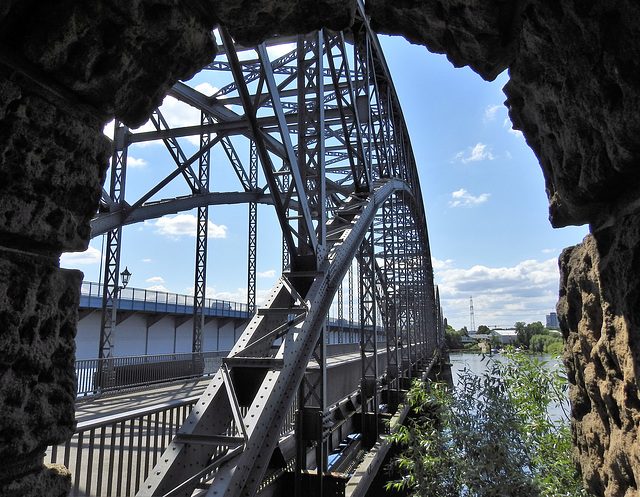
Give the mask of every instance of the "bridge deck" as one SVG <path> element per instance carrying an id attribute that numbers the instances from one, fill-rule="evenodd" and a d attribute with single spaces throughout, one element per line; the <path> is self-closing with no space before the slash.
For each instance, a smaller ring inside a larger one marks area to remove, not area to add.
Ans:
<path id="1" fill-rule="evenodd" d="M 192 397 L 199 397 L 205 389 L 212 377 L 206 377 L 198 380 L 190 380 L 174 382 L 140 390 L 92 397 L 79 398 L 76 404 L 76 421 L 80 423 L 110 417 L 117 417 L 131 412 L 150 408 L 157 405 L 179 402 Z M 356 352 L 327 357 L 326 361 L 328 367 L 353 361 L 359 360 L 360 354 Z"/>
<path id="2" fill-rule="evenodd" d="M 207 377 L 202 379 L 176 382 L 138 391 L 129 391 L 117 394 L 90 397 L 86 399 L 80 398 L 76 404 L 76 419 L 78 423 L 86 422 L 108 417 L 116 417 L 137 410 L 146 409 L 157 405 L 180 401 L 192 397 L 199 397 L 205 389 L 211 378 Z"/>
<path id="3" fill-rule="evenodd" d="M 74 486 L 70 495 L 74 497 L 121 496 L 134 495 L 160 457 L 193 406 L 204 391 L 212 377 L 206 377 L 199 380 L 179 381 L 142 390 L 121 392 L 95 397 L 80 398 L 76 405 L 76 416 L 78 423 L 76 434 L 65 446 L 50 447 L 46 456 L 46 462 L 63 462 L 73 473 Z M 337 394 L 340 389 L 338 378 L 349 376 L 360 369 L 360 352 L 352 350 L 326 357 L 328 374 Z M 352 477 L 344 495 L 357 495 L 362 488 L 359 482 L 377 470 L 386 451 L 374 448 L 361 468 Z M 381 351 L 380 360 L 386 362 L 386 354 Z M 313 370 L 318 365 L 310 365 L 308 369 Z"/>
<path id="4" fill-rule="evenodd" d="M 136 391 L 129 391 L 117 394 L 84 398 L 80 398 L 76 404 L 76 418 L 79 423 L 110 417 L 115 417 L 135 411 L 149 408 L 158 405 L 182 401 L 188 398 L 200 396 L 205 389 L 212 377 L 206 377 L 198 380 L 190 380 L 171 383 Z M 357 352 L 327 357 L 326 361 L 329 368 L 338 364 L 343 364 L 359 360 L 361 355 Z"/>

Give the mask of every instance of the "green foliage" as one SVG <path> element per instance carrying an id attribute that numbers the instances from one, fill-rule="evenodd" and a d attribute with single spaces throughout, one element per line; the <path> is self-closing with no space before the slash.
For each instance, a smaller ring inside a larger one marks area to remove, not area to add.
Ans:
<path id="1" fill-rule="evenodd" d="M 509 352 L 506 361 L 492 362 L 487 373 L 479 375 L 464 369 L 454 391 L 442 384 L 416 382 L 407 396 L 415 415 L 391 437 L 405 449 L 392 465 L 398 478 L 388 483 L 386 488 L 408 491 L 415 497 L 450 497 L 529 496 L 552 497 L 586 495 L 571 459 L 571 443 L 567 413 L 563 411 L 562 419 L 554 420 L 549 417 L 547 406 L 566 407 L 566 380 L 561 369 L 551 371 L 541 362 L 524 354 Z"/>
<path id="2" fill-rule="evenodd" d="M 540 321 L 528 324 L 521 322 L 516 322 L 515 327 L 518 345 L 536 352 L 547 352 L 544 347 L 556 341 L 554 340 L 542 341 L 541 337 L 551 336 L 549 330 L 543 326 Z"/>
<path id="3" fill-rule="evenodd" d="M 534 470 L 533 475 L 537 485 L 541 490 L 541 495 L 551 497 L 570 495 L 586 495 L 571 458 L 572 451 L 568 407 L 566 398 L 567 384 L 566 375 L 563 367 L 552 369 L 544 362 L 526 355 L 511 352 L 505 355 L 508 360 L 501 363 L 500 372 L 512 404 L 520 417 L 524 431 L 527 435 L 526 442 Z M 549 414 L 550 405 L 563 412 L 560 419 L 552 419 Z"/>
<path id="4" fill-rule="evenodd" d="M 455 331 L 452 327 L 448 326 L 445 330 L 445 339 L 448 349 L 459 349 L 463 348 L 463 344 L 460 337 L 467 335 L 466 329 L 458 330 L 460 331 Z"/>
<path id="5" fill-rule="evenodd" d="M 529 343 L 529 351 L 539 353 L 557 354 L 562 351 L 562 337 L 556 333 L 551 334 L 536 334 L 531 337 Z"/>
<path id="6" fill-rule="evenodd" d="M 491 332 L 490 328 L 485 325 L 480 325 L 477 329 L 477 333 L 480 334 L 490 334 Z"/>

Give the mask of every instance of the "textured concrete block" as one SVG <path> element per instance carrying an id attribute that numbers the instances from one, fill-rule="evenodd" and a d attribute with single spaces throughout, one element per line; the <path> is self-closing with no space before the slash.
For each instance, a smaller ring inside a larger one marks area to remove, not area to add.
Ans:
<path id="1" fill-rule="evenodd" d="M 640 124 L 638 113 L 640 106 L 640 45 L 637 27 L 640 16 L 640 5 L 636 2 L 587 2 L 576 0 L 557 2 L 531 2 L 524 11 L 518 57 L 509 70 L 511 81 L 504 87 L 514 128 L 523 130 L 527 142 L 537 155 L 545 175 L 552 224 L 557 227 L 582 223 L 603 224 L 612 213 L 635 200 L 640 190 L 640 177 L 638 173 Z"/>
<path id="2" fill-rule="evenodd" d="M 77 114 L 55 106 L 45 100 L 22 89 L 17 84 L 0 76 L 0 241 L 1 245 L 30 250 L 83 250 L 89 241 L 89 222 L 97 210 L 111 149 L 110 141 L 102 134 L 100 122 L 90 119 L 80 120 Z"/>
<path id="3" fill-rule="evenodd" d="M 153 109 L 159 105 L 170 87 L 179 79 L 188 79 L 205 65 L 213 60 L 216 52 L 212 33 L 213 17 L 196 8 L 197 2 L 186 2 L 179 0 L 119 0 L 80 2 L 73 0 L 50 2 L 26 0 L 9 10 L 0 22 L 0 42 L 14 51 L 16 57 L 24 58 L 61 85 L 106 115 L 115 116 L 132 127 L 142 124 Z"/>
<path id="4" fill-rule="evenodd" d="M 557 307 L 560 324 L 565 340 L 564 358 L 568 374 L 572 412 L 572 428 L 575 457 L 592 492 L 596 495 L 615 496 L 634 495 L 640 478 L 640 468 L 637 463 L 640 459 L 640 388 L 638 384 L 638 368 L 640 353 L 640 217 L 636 214 L 621 217 L 616 224 L 587 236 L 582 244 L 566 250 L 561 257 L 561 297 Z"/>
<path id="5" fill-rule="evenodd" d="M 26 462 L 43 453 L 46 446 L 65 441 L 75 430 L 74 408 L 76 386 L 74 362 L 76 325 L 82 272 L 57 268 L 57 260 L 0 249 L 0 404 L 2 408 L 0 427 L 0 481 L 30 465 Z"/>
<path id="6" fill-rule="evenodd" d="M 517 55 L 521 2 L 510 0 L 495 0 L 479 2 L 473 2 L 466 0 L 405 1 L 389 0 L 367 0 L 366 8 L 371 17 L 371 25 L 377 32 L 403 36 L 413 43 L 424 45 L 432 52 L 446 54 L 448 59 L 457 67 L 468 65 L 485 79 L 492 80 L 508 67 Z"/>

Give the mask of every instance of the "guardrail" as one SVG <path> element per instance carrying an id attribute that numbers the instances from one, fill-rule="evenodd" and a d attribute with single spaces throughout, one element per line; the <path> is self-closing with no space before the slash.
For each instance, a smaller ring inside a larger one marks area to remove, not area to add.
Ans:
<path id="1" fill-rule="evenodd" d="M 75 364 L 77 383 L 77 397 L 82 398 L 100 394 L 148 387 L 161 383 L 214 375 L 222 363 L 222 359 L 228 355 L 229 351 L 210 351 L 201 353 L 180 353 L 116 357 L 97 359 L 78 360 Z M 348 354 L 359 352 L 359 343 L 351 342 L 336 344 L 327 344 L 326 353 L 328 357 Z"/>
<path id="2" fill-rule="evenodd" d="M 73 484 L 69 497 L 114 497 L 119 496 L 126 497 L 135 495 L 156 463 L 188 416 L 199 397 L 192 397 L 182 400 L 177 400 L 142 409 L 134 410 L 126 413 L 78 423 L 76 431 L 69 441 L 64 444 L 49 447 L 45 454 L 45 463 L 62 463 L 71 471 Z M 294 401 L 287 415 L 280 434 L 285 435 L 293 430 L 298 401 Z"/>
<path id="3" fill-rule="evenodd" d="M 72 473 L 73 487 L 69 497 L 134 496 L 166 448 L 186 419 L 199 397 L 190 397 L 120 414 L 78 423 L 75 434 L 65 444 L 49 447 L 45 455 L 45 463 L 63 463 Z M 99 372 L 110 362 L 114 369 L 134 367 L 144 371 L 146 367 L 156 368 L 161 364 L 164 371 L 172 371 L 170 363 L 183 363 L 187 361 L 200 361 L 203 366 L 202 375 L 212 375 L 217 372 L 223 357 L 227 356 L 229 351 L 216 351 L 199 354 L 167 354 L 152 356 L 138 356 L 77 361 L 85 372 L 78 377 L 79 385 L 94 385 Z M 352 354 L 360 351 L 359 343 L 327 344 L 327 357 Z M 294 429 L 298 401 L 294 401 L 283 424 L 280 435 L 284 436 Z M 152 385 L 147 377 L 144 381 L 132 381 L 127 386 L 115 388 L 119 390 Z"/>
<path id="4" fill-rule="evenodd" d="M 125 310 L 135 310 L 151 312 L 163 312 L 181 314 L 193 314 L 194 296 L 127 287 L 120 290 L 118 300 L 118 309 Z M 248 304 L 224 300 L 207 298 L 204 305 L 204 314 L 225 317 L 236 317 L 247 318 L 252 316 L 255 310 L 249 309 Z M 103 291 L 102 285 L 94 282 L 83 282 L 81 288 L 80 307 L 101 308 Z"/>
<path id="5" fill-rule="evenodd" d="M 66 444 L 49 447 L 45 455 L 45 462 L 64 464 L 72 473 L 73 487 L 69 497 L 100 496 L 133 496 L 139 488 L 189 414 L 199 397 L 192 397 L 180 401 L 176 401 L 111 417 L 78 423 L 75 434 Z"/>
<path id="6" fill-rule="evenodd" d="M 228 351 L 214 351 L 199 353 L 186 353 L 132 356 L 82 360 L 76 361 L 77 392 L 78 397 L 90 396 L 103 393 L 146 387 L 160 383 L 212 375 L 216 373 Z"/>

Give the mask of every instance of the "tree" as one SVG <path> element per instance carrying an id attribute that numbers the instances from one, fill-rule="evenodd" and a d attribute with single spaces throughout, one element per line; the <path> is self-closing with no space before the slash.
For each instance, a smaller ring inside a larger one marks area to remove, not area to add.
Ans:
<path id="1" fill-rule="evenodd" d="M 528 333 L 530 337 L 534 335 L 544 335 L 548 334 L 548 330 L 544 327 L 540 321 L 532 323 L 531 323 L 526 326 L 527 332 Z"/>
<path id="2" fill-rule="evenodd" d="M 484 325 L 480 325 L 477 329 L 477 333 L 480 334 L 490 334 L 491 332 L 490 328 Z"/>
<path id="3" fill-rule="evenodd" d="M 463 344 L 461 338 L 464 334 L 463 330 L 456 331 L 451 327 L 449 325 L 445 331 L 445 341 L 449 349 L 459 349 L 463 348 Z"/>
<path id="4" fill-rule="evenodd" d="M 530 335 L 528 333 L 526 325 L 524 322 L 515 322 L 515 328 L 517 339 L 518 344 L 524 347 L 528 348 L 529 346 Z"/>
<path id="5" fill-rule="evenodd" d="M 567 384 L 562 371 L 550 371 L 543 363 L 523 354 L 507 353 L 508 361 L 493 363 L 488 373 L 478 375 L 464 369 L 454 392 L 442 384 L 416 382 L 407 396 L 415 415 L 391 437 L 407 449 L 392 463 L 398 477 L 386 487 L 408 491 L 415 497 L 449 497 L 530 496 L 551 497 L 588 495 L 582 488 L 580 478 L 572 464 L 570 430 L 567 416 L 558 423 L 548 418 L 547 407 L 551 402 L 565 405 Z"/>

